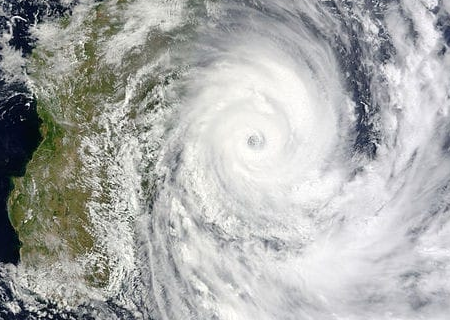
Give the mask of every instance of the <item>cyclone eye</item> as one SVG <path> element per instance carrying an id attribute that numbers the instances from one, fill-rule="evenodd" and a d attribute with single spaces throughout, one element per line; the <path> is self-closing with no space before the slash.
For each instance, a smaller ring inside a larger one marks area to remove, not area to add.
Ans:
<path id="1" fill-rule="evenodd" d="M 265 143 L 265 139 L 263 135 L 261 134 L 253 134 L 249 136 L 247 140 L 247 144 L 250 148 L 255 149 L 260 149 L 264 147 Z"/>

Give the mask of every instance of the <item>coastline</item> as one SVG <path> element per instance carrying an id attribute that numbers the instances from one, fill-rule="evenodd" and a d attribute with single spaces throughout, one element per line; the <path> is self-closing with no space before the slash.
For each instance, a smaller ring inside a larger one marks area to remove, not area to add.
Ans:
<path id="1" fill-rule="evenodd" d="M 3 139 L 0 143 L 0 217 L 0 238 L 3 244 L 0 249 L 0 262 L 17 264 L 20 259 L 19 253 L 20 243 L 18 234 L 13 227 L 11 222 L 12 218 L 7 209 L 7 201 L 13 189 L 13 177 L 19 177 L 25 174 L 26 166 L 31 159 L 32 155 L 37 148 L 41 140 L 41 136 L 39 132 L 40 121 L 36 109 L 36 102 L 29 94 L 25 92 L 26 88 L 22 88 L 22 92 L 13 91 L 4 84 L 0 90 L 12 94 L 17 94 L 12 98 L 0 101 L 0 106 L 3 116 L 0 120 L 0 135 Z"/>

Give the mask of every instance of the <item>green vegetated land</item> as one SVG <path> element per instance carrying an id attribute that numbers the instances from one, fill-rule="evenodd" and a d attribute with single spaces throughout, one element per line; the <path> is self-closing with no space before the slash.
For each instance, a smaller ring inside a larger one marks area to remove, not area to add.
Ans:
<path id="1" fill-rule="evenodd" d="M 112 191 L 118 189 L 111 182 L 110 170 L 111 159 L 115 159 L 118 151 L 113 141 L 127 134 L 137 139 L 142 132 L 150 132 L 153 124 L 145 119 L 164 107 L 158 90 L 177 78 L 178 70 L 156 70 L 139 78 L 125 109 L 121 111 L 121 124 L 119 129 L 117 123 L 102 123 L 108 110 L 106 106 L 119 105 L 125 100 L 125 90 L 130 81 L 145 66 L 152 62 L 176 42 L 188 43 L 195 23 L 191 22 L 167 32 L 155 30 L 150 32 L 143 43 L 122 53 L 118 64 L 111 65 L 106 62 L 104 49 L 106 43 L 122 31 L 127 21 L 123 17 L 123 11 L 129 3 L 118 0 L 97 4 L 78 30 L 67 30 L 70 34 L 79 32 L 83 37 L 71 39 L 69 44 L 63 42 L 59 48 L 39 47 L 33 51 L 29 72 L 36 85 L 38 104 L 38 113 L 42 120 L 41 133 L 44 138 L 28 165 L 25 176 L 13 179 L 15 187 L 9 199 L 9 212 L 11 221 L 19 236 L 21 243 L 21 263 L 30 268 L 52 267 L 63 261 L 79 262 L 82 267 L 84 281 L 89 285 L 101 288 L 107 285 L 111 272 L 111 262 L 104 247 L 96 236 L 96 230 L 89 214 L 89 204 L 93 202 L 114 211 L 114 195 Z M 147 172 L 140 182 L 143 194 L 149 193 L 153 187 L 151 175 L 157 143 L 144 141 L 140 147 L 145 158 L 141 170 Z M 65 74 L 57 71 L 62 49 L 67 57 L 63 63 L 73 63 L 75 68 Z M 83 143 L 84 139 L 101 136 L 95 148 L 87 148 Z M 69 18 L 63 18 L 60 23 L 62 30 L 72 27 Z M 96 165 L 88 164 L 87 158 L 94 159 Z"/>
<path id="2" fill-rule="evenodd" d="M 15 187 L 9 199 L 9 212 L 11 221 L 19 236 L 21 243 L 21 262 L 28 267 L 36 267 L 49 266 L 61 260 L 74 260 L 87 254 L 95 253 L 96 261 L 85 264 L 85 280 L 92 285 L 103 286 L 108 282 L 108 261 L 93 235 L 91 223 L 88 216 L 87 203 L 93 196 L 92 191 L 85 182 L 84 175 L 91 174 L 102 179 L 102 172 L 91 172 L 82 160 L 81 144 L 82 138 L 101 130 L 93 119 L 102 111 L 97 107 L 104 103 L 106 99 L 116 99 L 120 80 L 110 68 L 100 62 L 99 39 L 113 35 L 120 26 L 112 24 L 103 6 L 99 5 L 84 26 L 87 31 L 87 41 L 73 46 L 77 65 L 74 73 L 65 75 L 60 83 L 51 74 L 53 53 L 39 47 L 33 52 L 31 66 L 31 76 L 40 81 L 55 81 L 52 85 L 54 90 L 48 94 L 38 95 L 38 113 L 43 122 L 40 129 L 43 139 L 28 165 L 25 176 L 13 179 Z M 101 197 L 104 202 L 108 202 L 108 191 L 106 187 Z M 62 29 L 68 26 L 68 18 L 64 18 L 61 23 Z"/>

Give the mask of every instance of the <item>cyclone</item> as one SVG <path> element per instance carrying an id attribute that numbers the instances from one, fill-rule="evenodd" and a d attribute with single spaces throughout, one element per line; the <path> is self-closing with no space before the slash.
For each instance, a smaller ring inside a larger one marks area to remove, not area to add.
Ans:
<path id="1" fill-rule="evenodd" d="M 29 72 L 20 76 L 40 102 L 44 124 L 49 114 L 65 135 L 57 152 L 65 152 L 63 171 L 56 169 L 58 179 L 69 177 L 70 200 L 82 189 L 85 206 L 68 206 L 77 217 L 76 223 L 88 223 L 89 249 L 80 249 L 75 234 L 60 243 L 46 235 L 43 245 L 57 252 L 58 259 L 46 265 L 1 265 L 0 299 L 5 300 L 3 314 L 42 318 L 155 319 L 280 320 L 447 319 L 450 308 L 449 150 L 450 66 L 450 6 L 445 0 L 364 1 L 110 1 L 73 3 L 73 12 L 65 25 L 49 18 L 31 29 L 37 40 L 35 55 L 8 66 L 8 59 L 1 60 L 1 69 L 17 74 L 17 63 L 26 65 Z M 44 215 L 44 208 L 32 209 L 39 197 L 39 177 L 53 184 L 51 168 L 43 174 L 35 155 L 16 194 L 32 191 L 23 224 Z M 58 229 L 71 224 L 55 215 L 49 221 L 58 221 Z M 12 199 L 11 212 L 19 212 Z"/>
<path id="2" fill-rule="evenodd" d="M 252 35 L 253 43 L 245 43 L 243 39 L 233 39 L 214 54 L 211 63 L 194 67 L 182 85 L 186 93 L 178 114 L 181 123 L 169 135 L 167 147 L 163 148 L 157 170 L 161 172 L 163 182 L 152 211 L 150 243 L 152 269 L 157 282 L 169 296 L 170 305 L 179 300 L 183 307 L 180 311 L 170 309 L 166 314 L 168 319 L 205 308 L 206 317 L 232 318 L 244 313 L 248 317 L 275 317 L 280 309 L 288 309 L 289 300 L 300 298 L 303 285 L 301 277 L 290 272 L 284 275 L 282 270 L 300 262 L 304 251 L 331 217 L 333 213 L 325 213 L 327 204 L 345 180 L 349 166 L 339 166 L 344 160 L 343 148 L 348 140 L 349 105 L 346 101 L 334 60 L 328 48 L 318 47 L 307 38 L 300 38 L 292 32 L 293 39 L 286 39 L 282 47 L 274 38 Z M 199 296 L 192 301 L 183 296 L 186 291 L 198 292 Z M 225 301 L 225 309 L 213 307 L 216 301 Z M 250 275 L 254 279 L 250 287 L 246 280 Z M 248 302 L 255 305 L 248 310 Z M 268 306 L 265 301 L 272 301 Z"/>

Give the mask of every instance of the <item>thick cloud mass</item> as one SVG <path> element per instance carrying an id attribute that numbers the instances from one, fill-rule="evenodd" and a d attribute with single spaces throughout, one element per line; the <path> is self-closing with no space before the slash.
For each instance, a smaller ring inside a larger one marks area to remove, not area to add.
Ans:
<path id="1" fill-rule="evenodd" d="M 447 186 L 450 170 L 446 148 L 449 81 L 442 73 L 450 71 L 442 37 L 436 27 L 437 11 L 446 16 L 444 9 L 422 2 L 399 3 L 327 7 L 327 2 L 306 4 L 281 1 L 261 4 L 220 4 L 216 27 L 206 29 L 195 49 L 191 70 L 185 80 L 177 122 L 161 155 L 158 167 L 163 178 L 149 220 L 149 244 L 154 296 L 163 319 L 417 319 L 424 317 L 443 320 L 449 309 L 448 250 Z"/>
<path id="2" fill-rule="evenodd" d="M 146 61 L 137 74 L 128 76 L 123 101 L 105 104 L 101 120 L 107 133 L 83 140 L 83 147 L 90 148 L 90 163 L 108 165 L 117 187 L 117 202 L 109 207 L 92 205 L 94 228 L 112 257 L 112 280 L 103 297 L 79 307 L 83 314 L 95 309 L 97 318 L 121 317 L 163 319 L 274 320 L 447 319 L 450 311 L 449 122 L 450 95 L 449 6 L 446 1 L 421 0 L 379 1 L 263 1 L 148 2 L 136 1 L 124 7 L 124 29 L 103 45 L 106 64 L 123 68 L 132 49 L 141 48 L 157 31 L 170 40 L 169 50 L 155 49 L 154 61 Z M 152 89 L 153 113 L 130 124 L 123 120 L 138 98 L 144 78 L 150 74 L 166 79 Z M 102 144 L 115 151 L 117 158 L 97 160 Z M 151 180 L 152 189 L 139 189 L 145 179 Z"/>

